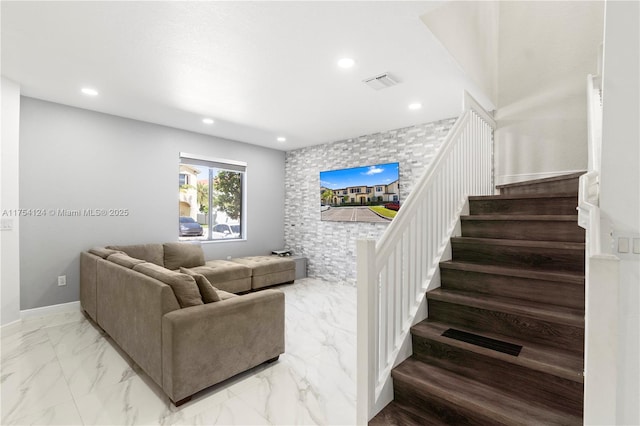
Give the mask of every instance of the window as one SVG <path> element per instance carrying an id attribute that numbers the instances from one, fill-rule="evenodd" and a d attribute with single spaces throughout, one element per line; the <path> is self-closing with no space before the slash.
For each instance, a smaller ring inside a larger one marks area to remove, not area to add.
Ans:
<path id="1" fill-rule="evenodd" d="M 179 167 L 179 240 L 221 240 L 244 239 L 246 232 L 244 224 L 245 192 L 245 182 L 246 164 L 229 160 L 208 159 L 198 156 L 181 153 Z"/>

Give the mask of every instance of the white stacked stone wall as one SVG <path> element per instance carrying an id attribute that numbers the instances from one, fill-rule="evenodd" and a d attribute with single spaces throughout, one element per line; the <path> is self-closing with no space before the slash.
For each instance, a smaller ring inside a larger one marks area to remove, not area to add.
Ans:
<path id="1" fill-rule="evenodd" d="M 285 245 L 295 253 L 308 258 L 308 276 L 355 285 L 356 279 L 356 240 L 364 238 L 379 240 L 388 225 L 383 223 L 341 222 L 320 221 L 320 190 L 319 175 L 322 171 L 364 166 L 385 163 L 398 162 L 400 171 L 400 201 L 404 201 L 437 153 L 449 131 L 455 122 L 455 118 L 429 123 L 291 151 L 286 153 L 285 166 Z"/>

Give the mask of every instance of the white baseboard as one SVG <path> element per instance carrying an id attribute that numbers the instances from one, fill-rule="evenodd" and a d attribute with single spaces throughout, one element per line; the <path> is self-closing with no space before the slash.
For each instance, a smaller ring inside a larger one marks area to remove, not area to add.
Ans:
<path id="1" fill-rule="evenodd" d="M 564 171 L 544 172 L 523 174 L 503 175 L 495 176 L 495 185 L 501 185 L 532 180 L 541 179 L 564 175 L 585 171 L 583 170 L 566 170 Z"/>
<path id="2" fill-rule="evenodd" d="M 29 318 L 39 317 L 57 313 L 65 312 L 78 311 L 81 309 L 79 300 L 74 302 L 71 302 L 60 304 L 36 308 L 24 310 L 21 311 L 20 314 L 22 320 Z"/>

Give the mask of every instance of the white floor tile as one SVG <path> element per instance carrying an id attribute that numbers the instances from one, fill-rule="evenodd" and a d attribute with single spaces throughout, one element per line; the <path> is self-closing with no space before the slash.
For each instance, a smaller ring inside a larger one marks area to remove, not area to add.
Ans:
<path id="1" fill-rule="evenodd" d="M 255 376 L 258 385 L 249 388 L 238 395 L 239 399 L 246 405 L 254 409 L 272 424 L 279 425 L 307 425 L 326 424 L 326 415 L 322 411 L 318 395 L 310 383 L 286 362 L 280 362 L 272 368 L 263 371 Z"/>
<path id="2" fill-rule="evenodd" d="M 104 336 L 98 328 L 88 321 L 84 321 L 46 328 L 46 331 L 53 345 L 72 394 L 76 398 L 83 396 L 97 389 L 123 382 L 136 374 L 129 358 L 116 348 L 116 344 Z"/>
<path id="3" fill-rule="evenodd" d="M 79 309 L 75 308 L 72 310 L 48 315 L 44 316 L 27 318 L 22 321 L 22 328 L 23 332 L 31 331 L 48 327 L 65 324 L 81 321 L 85 321 L 86 319 L 83 314 Z"/>
<path id="4" fill-rule="evenodd" d="M 17 350 L 19 357 L 14 353 L 8 355 L 2 361 L 0 390 L 2 395 L 1 408 L 1 423 L 9 422 L 24 416 L 33 411 L 43 410 L 62 403 L 73 401 L 72 396 L 50 341 L 34 345 L 27 345 Z"/>
<path id="5" fill-rule="evenodd" d="M 85 425 L 132 425 L 161 424 L 161 419 L 170 414 L 169 406 L 170 402 L 167 397 L 159 393 L 159 389 L 138 376 L 134 376 L 122 383 L 98 389 L 86 395 L 76 399 L 80 415 Z"/>
<path id="6" fill-rule="evenodd" d="M 4 362 L 12 359 L 19 358 L 24 354 L 32 350 L 40 345 L 50 345 L 47 334 L 42 330 L 35 330 L 33 331 L 13 334 L 7 337 L 2 338 L 0 350 L 0 359 Z"/>
<path id="7" fill-rule="evenodd" d="M 186 425 L 273 425 L 269 421 L 253 409 L 249 407 L 238 397 L 234 397 L 203 412 L 184 422 L 178 422 L 173 424 Z"/>
<path id="8" fill-rule="evenodd" d="M 68 426 L 83 425 L 82 421 L 76 406 L 74 402 L 68 402 L 38 411 L 31 411 L 26 415 L 17 419 L 14 422 L 2 423 L 8 425 L 55 425 Z"/>
<path id="9" fill-rule="evenodd" d="M 312 279 L 302 279 L 293 284 L 277 287 L 285 293 L 286 307 L 286 352 L 274 364 L 262 365 L 194 395 L 192 401 L 179 407 L 173 406 L 166 395 L 96 326 L 76 310 L 26 320 L 1 336 L 1 405 L 0 424 L 131 425 L 141 424 L 274 425 L 346 425 L 355 423 L 355 395 L 356 291 L 354 287 Z"/>

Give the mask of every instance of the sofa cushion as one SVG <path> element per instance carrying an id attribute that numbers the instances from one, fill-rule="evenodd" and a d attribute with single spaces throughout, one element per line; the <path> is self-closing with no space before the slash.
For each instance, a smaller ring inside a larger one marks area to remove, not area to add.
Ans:
<path id="1" fill-rule="evenodd" d="M 220 301 L 221 299 L 217 293 L 218 289 L 214 287 L 204 275 L 196 273 L 186 268 L 181 267 L 179 272 L 189 275 L 193 277 L 197 284 L 203 301 L 205 304 Z"/>
<path id="2" fill-rule="evenodd" d="M 164 266 L 163 249 L 162 244 L 142 244 L 138 245 L 114 246 L 108 246 L 105 248 L 121 251 L 136 259 L 141 259 L 155 264 L 160 266 Z"/>
<path id="3" fill-rule="evenodd" d="M 111 255 L 111 254 L 122 253 L 124 252 L 122 252 L 117 250 L 109 249 L 105 247 L 94 247 L 89 250 L 89 253 L 93 254 L 102 258 L 105 259 Z"/>
<path id="4" fill-rule="evenodd" d="M 132 269 L 136 265 L 143 263 L 147 263 L 143 260 L 134 258 L 124 253 L 118 252 L 112 254 L 107 257 L 107 260 L 127 268 Z"/>
<path id="5" fill-rule="evenodd" d="M 189 275 L 171 271 L 155 264 L 146 262 L 134 266 L 133 270 L 154 278 L 167 284 L 172 288 L 178 302 L 182 308 L 191 306 L 202 305 L 203 303 L 199 289 L 193 277 Z"/>
<path id="6" fill-rule="evenodd" d="M 295 262 L 290 258 L 275 256 L 254 256 L 250 257 L 236 258 L 230 260 L 232 261 L 249 267 L 253 270 L 252 276 L 256 276 L 287 271 L 295 270 Z"/>
<path id="7" fill-rule="evenodd" d="M 251 269 L 243 265 L 225 260 L 211 260 L 206 262 L 204 266 L 190 268 L 195 272 L 205 275 L 214 285 L 218 282 L 223 281 L 227 281 L 245 278 L 250 278 L 252 273 Z"/>
<path id="8" fill-rule="evenodd" d="M 173 242 L 175 243 L 164 243 L 164 266 L 168 269 L 173 270 L 177 270 L 181 267 L 189 268 L 205 265 L 204 254 L 200 245 L 185 243 Z"/>
<path id="9" fill-rule="evenodd" d="M 234 297 L 238 297 L 238 295 L 228 292 L 222 290 L 218 290 L 218 292 L 217 292 L 221 299 L 222 300 L 226 300 Z"/>

